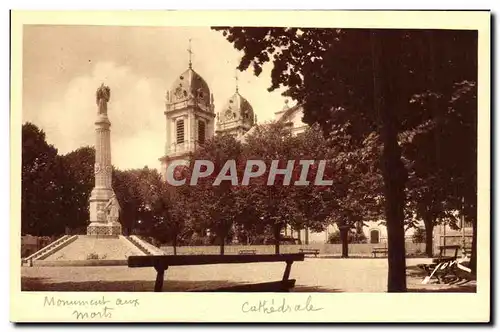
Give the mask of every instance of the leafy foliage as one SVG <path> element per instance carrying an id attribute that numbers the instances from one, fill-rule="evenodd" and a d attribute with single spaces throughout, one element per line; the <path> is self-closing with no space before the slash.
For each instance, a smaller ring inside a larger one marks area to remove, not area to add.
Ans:
<path id="1" fill-rule="evenodd" d="M 214 166 L 214 170 L 210 175 L 198 178 L 195 185 L 187 185 L 183 187 L 185 197 L 190 203 L 192 209 L 194 220 L 197 221 L 197 228 L 208 229 L 212 235 L 215 235 L 223 253 L 224 249 L 224 244 L 226 243 L 234 225 L 240 224 L 242 218 L 249 218 L 243 212 L 244 208 L 240 209 L 241 205 L 237 203 L 239 192 L 238 188 L 235 184 L 228 180 L 221 181 L 219 185 L 213 185 L 228 160 L 234 160 L 234 170 L 226 169 L 224 175 L 232 171 L 236 171 L 236 161 L 241 160 L 242 147 L 232 136 L 226 135 L 221 136 L 216 136 L 208 140 L 198 149 L 192 154 L 188 179 L 189 184 L 193 178 L 193 184 L 195 183 L 193 177 L 193 169 L 196 165 L 196 161 L 204 160 L 212 162 Z M 201 172 L 207 171 L 206 166 L 202 166 Z"/>
<path id="2" fill-rule="evenodd" d="M 434 118 L 440 111 L 432 101 L 417 106 L 413 101 L 419 96 L 450 95 L 456 83 L 468 80 L 474 81 L 477 74 L 477 31 L 431 30 L 321 29 L 250 27 L 217 27 L 234 47 L 244 53 L 238 69 L 245 70 L 251 65 L 257 77 L 261 72 L 263 65 L 270 61 L 274 65 L 271 74 L 272 83 L 270 90 L 285 87 L 285 93 L 304 106 L 304 122 L 311 124 L 318 123 L 326 136 L 338 129 L 344 130 L 348 136 L 350 151 L 355 151 L 358 145 L 374 133 L 380 138 L 382 149 L 379 162 L 383 183 L 383 192 L 389 251 L 388 290 L 398 292 L 406 290 L 404 239 L 405 210 L 407 206 L 405 194 L 408 171 L 403 162 L 399 134 L 405 131 L 414 129 Z"/>
<path id="3" fill-rule="evenodd" d="M 412 236 L 412 242 L 415 243 L 424 243 L 426 240 L 426 235 L 425 230 L 419 227 L 417 227 L 414 232 Z"/>
<path id="4" fill-rule="evenodd" d="M 61 194 L 65 219 L 65 225 L 77 233 L 84 231 L 89 221 L 89 215 L 88 204 L 91 191 L 94 186 L 94 170 L 95 152 L 94 148 L 88 147 L 83 147 L 60 157 L 63 169 L 63 180 L 62 184 L 63 190 Z"/>
<path id="5" fill-rule="evenodd" d="M 367 239 L 364 233 L 358 233 L 354 230 L 350 230 L 348 233 L 348 243 L 366 243 Z M 333 244 L 338 244 L 342 243 L 341 235 L 339 230 L 336 230 L 328 236 L 328 243 Z"/>
<path id="6" fill-rule="evenodd" d="M 25 123 L 22 128 L 22 179 L 21 206 L 22 234 L 29 234 L 39 236 L 51 235 L 64 233 L 64 225 L 60 222 L 63 217 L 61 206 L 62 204 L 61 198 L 62 188 L 60 182 L 55 181 L 56 177 L 61 177 L 62 172 L 61 161 L 57 154 L 57 149 L 47 143 L 44 132 L 31 123 Z"/>

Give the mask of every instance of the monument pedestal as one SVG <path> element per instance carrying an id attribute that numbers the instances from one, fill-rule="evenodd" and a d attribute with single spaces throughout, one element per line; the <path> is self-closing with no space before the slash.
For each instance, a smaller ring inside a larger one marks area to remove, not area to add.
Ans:
<path id="1" fill-rule="evenodd" d="M 96 222 L 92 222 L 87 228 L 87 235 L 96 236 L 117 236 L 122 235 L 122 227 L 120 223 L 112 223 L 112 224 Z"/>

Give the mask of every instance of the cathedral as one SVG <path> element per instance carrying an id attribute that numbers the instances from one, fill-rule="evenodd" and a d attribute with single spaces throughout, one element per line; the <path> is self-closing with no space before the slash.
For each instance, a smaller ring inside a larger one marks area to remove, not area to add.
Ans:
<path id="1" fill-rule="evenodd" d="M 206 81 L 194 70 L 190 59 L 187 70 L 179 75 L 166 93 L 165 101 L 166 139 L 164 150 L 164 155 L 160 158 L 162 175 L 165 179 L 168 165 L 175 160 L 186 160 L 191 152 L 208 139 L 217 134 L 231 134 L 239 141 L 244 142 L 247 135 L 251 134 L 256 127 L 257 118 L 249 101 L 243 97 L 238 88 L 237 84 L 233 95 L 229 97 L 221 111 L 215 114 L 214 98 Z M 274 113 L 274 121 L 282 122 L 289 126 L 293 134 L 297 134 L 307 129 L 307 124 L 302 122 L 303 110 L 300 105 L 290 107 L 287 100 L 283 108 Z M 294 232 L 287 230 L 284 235 L 290 236 L 300 239 L 301 243 L 316 242 L 326 242 L 329 231 L 310 235 L 308 230 L 303 230 L 299 232 Z"/>
<path id="2" fill-rule="evenodd" d="M 249 101 L 243 97 L 236 85 L 234 94 L 228 98 L 220 112 L 215 114 L 214 99 L 207 82 L 193 69 L 191 59 L 187 70 L 180 74 L 166 93 L 165 105 L 166 135 L 164 154 L 160 159 L 162 176 L 166 177 L 167 166 L 173 161 L 188 159 L 189 154 L 208 139 L 217 134 L 230 134 L 240 141 L 245 143 L 245 138 L 256 128 L 257 118 Z M 284 107 L 274 113 L 274 120 L 287 124 L 294 135 L 302 132 L 309 126 L 302 121 L 303 115 L 303 109 L 301 105 L 289 106 L 286 100 Z M 298 239 L 302 243 L 326 243 L 330 234 L 336 231 L 336 227 L 333 223 L 322 233 L 313 233 L 305 229 L 297 232 L 290 229 L 284 230 L 284 235 Z M 365 222 L 362 230 L 369 244 L 385 243 L 387 236 L 386 227 L 379 221 Z M 414 229 L 409 229 L 406 234 L 407 238 L 411 238 Z M 441 231 L 436 228 L 436 237 L 441 238 Z"/>
<path id="3" fill-rule="evenodd" d="M 160 158 L 162 175 L 166 176 L 167 165 L 175 160 L 184 159 L 201 144 L 216 134 L 231 134 L 239 141 L 244 142 L 247 135 L 251 133 L 257 122 L 257 118 L 249 101 L 242 96 L 236 83 L 235 93 L 226 101 L 221 111 L 215 114 L 214 99 L 207 82 L 193 69 L 190 59 L 188 69 L 176 78 L 171 87 L 166 93 L 165 107 L 166 133 L 165 154 Z M 275 112 L 275 121 L 286 123 L 294 134 L 304 131 L 307 125 L 301 121 L 303 112 L 300 106 L 289 107 L 287 100 L 283 109 Z"/>

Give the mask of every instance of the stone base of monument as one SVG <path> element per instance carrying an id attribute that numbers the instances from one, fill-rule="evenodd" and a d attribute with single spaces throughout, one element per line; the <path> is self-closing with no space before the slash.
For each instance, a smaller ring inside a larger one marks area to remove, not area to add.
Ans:
<path id="1" fill-rule="evenodd" d="M 87 235 L 94 236 L 117 236 L 122 235 L 122 228 L 121 224 L 117 223 L 109 224 L 105 223 L 93 222 L 87 228 Z"/>
<path id="2" fill-rule="evenodd" d="M 35 259 L 32 263 L 33 266 L 37 266 L 54 267 L 58 266 L 62 267 L 67 266 L 115 266 L 119 265 L 126 266 L 128 256 L 147 255 L 141 248 L 136 245 L 129 238 L 122 235 L 75 235 L 76 239 L 69 244 L 56 250 L 51 251 L 44 257 L 40 259 Z"/>
<path id="3" fill-rule="evenodd" d="M 58 267 L 97 266 L 127 266 L 127 260 L 129 256 L 148 255 L 161 255 L 165 254 L 162 250 L 144 241 L 135 235 L 127 236 L 122 235 L 122 226 L 118 223 L 110 223 L 94 222 L 88 225 L 86 235 L 66 235 L 53 242 L 32 255 L 31 259 L 23 259 L 22 266 Z"/>

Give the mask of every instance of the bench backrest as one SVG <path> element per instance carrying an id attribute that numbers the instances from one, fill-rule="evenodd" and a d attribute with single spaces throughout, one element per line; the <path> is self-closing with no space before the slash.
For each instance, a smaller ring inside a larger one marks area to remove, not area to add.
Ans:
<path id="1" fill-rule="evenodd" d="M 445 246 L 439 246 L 440 249 L 458 249 L 462 247 L 459 245 L 447 245 Z"/>
<path id="2" fill-rule="evenodd" d="M 275 254 L 253 255 L 201 255 L 173 255 L 151 256 L 128 256 L 128 267 L 150 267 L 173 266 L 196 265 L 249 263 L 266 262 L 282 262 L 304 261 L 304 254 L 298 253 L 292 254 Z"/>
<path id="3" fill-rule="evenodd" d="M 439 246 L 440 251 L 439 256 L 442 257 L 446 255 L 446 251 L 449 250 L 454 250 L 452 257 L 456 257 L 460 248 L 460 246 L 458 245 L 448 245 L 444 246 Z"/>

